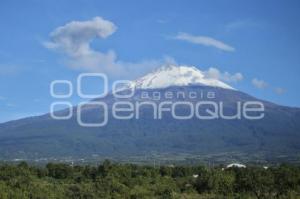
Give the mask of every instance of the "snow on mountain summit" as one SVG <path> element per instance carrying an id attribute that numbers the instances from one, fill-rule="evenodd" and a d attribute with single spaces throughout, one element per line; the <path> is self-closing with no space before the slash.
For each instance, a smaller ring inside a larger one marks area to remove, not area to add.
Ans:
<path id="1" fill-rule="evenodd" d="M 170 65 L 159 68 L 153 72 L 146 75 L 132 82 L 130 86 L 139 89 L 149 89 L 164 88 L 172 86 L 179 86 L 198 85 L 216 87 L 227 89 L 235 89 L 227 84 L 217 79 L 210 78 L 205 75 L 205 73 L 195 67 L 191 66 L 179 66 Z"/>

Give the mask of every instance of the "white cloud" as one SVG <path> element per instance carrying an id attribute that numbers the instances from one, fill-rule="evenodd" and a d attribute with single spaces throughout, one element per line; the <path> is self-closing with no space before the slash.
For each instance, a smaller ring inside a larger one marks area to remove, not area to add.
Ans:
<path id="1" fill-rule="evenodd" d="M 178 33 L 177 36 L 174 37 L 174 39 L 186 41 L 191 43 L 196 44 L 207 46 L 214 47 L 221 50 L 231 52 L 235 51 L 235 48 L 229 45 L 224 43 L 224 42 L 217 40 L 211 37 L 203 36 L 196 36 L 186 33 Z"/>
<path id="2" fill-rule="evenodd" d="M 112 22 L 99 17 L 96 17 L 87 21 L 73 21 L 55 29 L 54 31 L 50 33 L 50 41 L 44 43 L 45 47 L 62 53 L 67 57 L 66 62 L 69 67 L 80 70 L 92 72 L 101 72 L 114 77 L 134 77 L 145 71 L 150 70 L 160 65 L 165 62 L 163 59 L 157 60 L 145 60 L 135 63 L 125 62 L 117 59 L 117 55 L 112 49 L 107 52 L 101 52 L 92 48 L 90 44 L 95 38 L 105 39 L 113 34 L 117 30 L 117 26 Z"/>
<path id="3" fill-rule="evenodd" d="M 265 81 L 257 79 L 258 78 L 254 78 L 252 79 L 252 83 L 256 88 L 261 89 L 263 89 L 267 87 L 268 85 Z"/>
<path id="4" fill-rule="evenodd" d="M 117 28 L 115 24 L 111 22 L 100 17 L 96 17 L 91 20 L 87 21 L 73 21 L 63 26 L 56 28 L 50 35 L 52 42 L 45 42 L 45 45 L 47 48 L 60 50 L 69 55 L 74 57 L 81 56 L 86 54 L 88 55 L 94 52 L 90 47 L 90 43 L 92 39 L 97 38 L 106 38 L 115 32 Z"/>
<path id="5" fill-rule="evenodd" d="M 280 87 L 276 87 L 274 90 L 276 94 L 280 95 L 284 93 L 285 93 L 285 89 L 284 89 Z"/>
<path id="6" fill-rule="evenodd" d="M 270 86 L 269 85 L 269 84 L 263 80 L 257 79 L 258 78 L 254 78 L 252 79 L 252 83 L 256 88 L 260 89 L 264 89 Z M 269 88 L 272 89 L 276 94 L 281 95 L 285 93 L 286 91 L 286 90 L 280 87 L 271 88 L 273 87 Z"/>
<path id="7" fill-rule="evenodd" d="M 110 70 L 119 70 L 116 64 L 116 54 L 112 51 L 108 51 L 107 53 L 103 53 L 95 50 L 91 48 L 90 44 L 94 38 L 100 38 L 104 39 L 106 38 L 115 32 L 117 28 L 115 24 L 111 22 L 100 17 L 96 17 L 91 20 L 85 21 L 73 21 L 63 26 L 57 28 L 52 32 L 50 34 L 51 41 L 44 43 L 45 47 L 51 49 L 56 50 L 68 56 L 67 63 L 70 66 L 76 69 L 81 69 L 94 72 L 101 72 L 99 71 L 107 72 Z"/>
<path id="8" fill-rule="evenodd" d="M 221 80 L 227 82 L 237 82 L 243 80 L 243 75 L 240 73 L 231 74 L 228 72 L 220 72 L 217 68 L 211 67 L 206 71 L 205 70 L 205 74 L 207 78 L 211 78 Z"/>

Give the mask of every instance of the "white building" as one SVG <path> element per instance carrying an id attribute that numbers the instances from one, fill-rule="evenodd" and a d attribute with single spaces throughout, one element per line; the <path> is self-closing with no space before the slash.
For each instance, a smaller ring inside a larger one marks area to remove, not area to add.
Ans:
<path id="1" fill-rule="evenodd" d="M 237 163 L 234 163 L 227 165 L 226 168 L 230 168 L 234 167 L 241 168 L 246 168 L 246 166 L 242 164 Z"/>

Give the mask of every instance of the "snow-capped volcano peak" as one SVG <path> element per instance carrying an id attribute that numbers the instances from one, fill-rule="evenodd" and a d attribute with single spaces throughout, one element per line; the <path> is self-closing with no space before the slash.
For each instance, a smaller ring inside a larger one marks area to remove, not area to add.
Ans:
<path id="1" fill-rule="evenodd" d="M 132 82 L 133 83 L 129 86 L 138 89 L 149 89 L 164 88 L 172 86 L 179 86 L 198 85 L 216 87 L 227 89 L 235 89 L 227 84 L 217 79 L 210 78 L 205 75 L 205 73 L 195 67 L 191 66 L 182 66 L 168 65 L 160 68 Z"/>

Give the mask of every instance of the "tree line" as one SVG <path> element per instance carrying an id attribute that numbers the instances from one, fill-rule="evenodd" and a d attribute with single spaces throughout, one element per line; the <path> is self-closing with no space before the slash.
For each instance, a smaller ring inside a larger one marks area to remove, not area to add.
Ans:
<path id="1" fill-rule="evenodd" d="M 201 166 L 166 166 L 154 167 L 146 165 L 123 164 L 113 163 L 107 160 L 97 166 L 83 165 L 72 165 L 57 163 L 49 163 L 45 166 L 35 166 L 22 162 L 16 165 L 12 164 L 0 164 L 0 199 L 57 199 L 71 198 L 74 199 L 120 199 L 142 199 L 159 198 L 163 199 L 180 198 L 203 199 L 224 198 L 228 199 L 232 198 L 249 199 L 255 198 L 260 199 L 268 199 L 273 198 L 282 199 L 289 198 L 293 199 L 300 198 L 300 167 L 293 165 L 284 165 L 268 168 L 264 168 L 256 166 L 244 168 L 224 168 L 220 166 L 212 168 Z"/>

